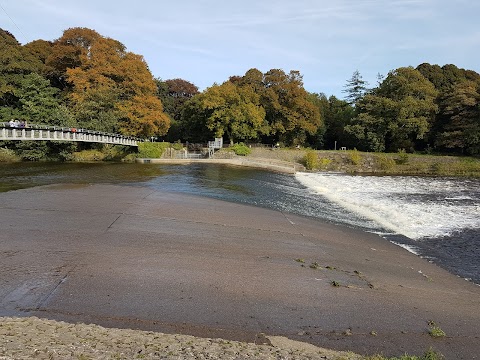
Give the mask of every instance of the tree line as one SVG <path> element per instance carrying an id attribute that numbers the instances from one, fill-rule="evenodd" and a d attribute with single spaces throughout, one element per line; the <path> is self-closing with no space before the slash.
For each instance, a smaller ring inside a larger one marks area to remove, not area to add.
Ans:
<path id="1" fill-rule="evenodd" d="M 195 85 L 184 79 L 165 80 L 154 78 L 142 56 L 129 52 L 123 44 L 87 28 L 72 28 L 64 31 L 61 37 L 53 41 L 37 40 L 22 46 L 9 31 L 0 30 L 0 121 L 7 122 L 13 118 L 35 123 L 86 128 L 143 137 L 154 137 L 169 141 L 205 142 L 219 136 L 230 142 L 259 142 L 273 144 L 280 142 L 288 146 L 300 145 L 320 149 L 332 149 L 338 146 L 367 151 L 430 151 L 459 153 L 471 155 L 480 155 L 480 75 L 474 71 L 461 69 L 453 65 L 438 66 L 425 63 L 416 67 L 403 67 L 391 71 L 385 76 L 379 76 L 376 86 L 370 87 L 357 70 L 345 84 L 345 99 L 305 91 L 301 72 L 272 69 L 264 73 L 254 68 L 240 76 L 234 75 L 221 84 L 215 84 L 200 92 Z"/>

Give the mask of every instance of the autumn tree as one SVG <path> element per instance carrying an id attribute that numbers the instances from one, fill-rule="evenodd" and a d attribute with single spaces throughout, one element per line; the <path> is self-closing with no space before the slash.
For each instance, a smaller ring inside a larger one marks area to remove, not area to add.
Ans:
<path id="1" fill-rule="evenodd" d="M 162 103 L 157 96 L 157 86 L 142 56 L 127 52 L 125 46 L 116 40 L 99 36 L 95 32 L 82 29 L 69 29 L 59 43 L 64 47 L 72 46 L 76 51 L 66 51 L 67 54 L 80 54 L 70 59 L 76 64 L 66 69 L 66 78 L 72 87 L 69 96 L 74 106 L 75 112 L 79 114 L 81 118 L 89 113 L 94 115 L 97 108 L 102 114 L 102 118 L 113 127 L 107 131 L 119 131 L 125 134 L 140 136 L 164 135 L 167 131 L 169 126 L 169 118 L 163 111 Z M 112 121 L 117 117 L 117 122 Z"/>
<path id="2" fill-rule="evenodd" d="M 308 94 L 303 87 L 303 79 L 301 75 L 298 71 L 291 71 L 287 75 L 283 70 L 277 69 L 273 69 L 264 74 L 263 79 L 263 84 L 264 88 L 261 92 L 261 103 L 265 109 L 270 133 L 277 140 L 284 142 L 289 145 L 304 144 L 308 135 L 314 135 L 321 124 L 320 113 L 319 109 L 312 104 L 308 99 Z"/>

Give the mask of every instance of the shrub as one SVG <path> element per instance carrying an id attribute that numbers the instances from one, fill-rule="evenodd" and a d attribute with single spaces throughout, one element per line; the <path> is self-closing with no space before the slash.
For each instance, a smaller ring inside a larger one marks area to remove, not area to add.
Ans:
<path id="1" fill-rule="evenodd" d="M 349 156 L 350 160 L 353 165 L 358 165 L 361 163 L 362 157 L 358 150 L 357 149 L 353 149 L 355 150 L 350 151 Z"/>
<path id="2" fill-rule="evenodd" d="M 231 149 L 236 155 L 245 156 L 251 153 L 251 149 L 242 142 L 241 142 L 232 146 Z"/>
<path id="3" fill-rule="evenodd" d="M 5 148 L 0 148 L 0 162 L 15 162 L 20 160 L 20 159 L 15 153 L 13 150 Z"/>
<path id="4" fill-rule="evenodd" d="M 317 153 L 314 151 L 308 151 L 305 155 L 304 160 L 304 164 L 307 170 L 313 170 L 317 168 L 318 168 L 319 164 L 318 157 Z"/>
<path id="5" fill-rule="evenodd" d="M 382 154 L 378 156 L 377 155 L 376 160 L 377 164 L 380 169 L 385 171 L 388 170 L 392 169 L 395 165 L 395 161 L 390 157 L 385 154 Z"/>
<path id="6" fill-rule="evenodd" d="M 398 152 L 398 157 L 395 161 L 398 163 L 396 164 L 407 164 L 409 159 L 409 155 L 406 153 L 405 149 L 400 149 Z"/>
<path id="7" fill-rule="evenodd" d="M 178 150 L 183 150 L 183 144 L 179 142 L 175 142 L 177 143 L 173 143 L 171 147 L 175 150 L 180 151 Z"/>
<path id="8" fill-rule="evenodd" d="M 327 158 L 321 158 L 319 164 L 319 168 L 321 169 L 325 169 L 331 164 L 332 160 Z"/>
<path id="9" fill-rule="evenodd" d="M 164 142 L 160 143 L 156 142 L 143 142 L 138 144 L 138 148 L 139 152 L 138 156 L 141 158 L 160 158 L 163 154 L 166 148 L 170 147 L 170 143 Z"/>
<path id="10" fill-rule="evenodd" d="M 22 160 L 27 161 L 37 161 L 46 160 L 49 149 L 46 141 L 22 141 L 18 143 L 20 144 L 16 144 L 17 153 L 21 158 Z"/>
<path id="11" fill-rule="evenodd" d="M 83 150 L 78 152 L 74 152 L 72 155 L 72 159 L 70 160 L 77 161 L 88 161 L 86 162 L 93 161 L 103 161 L 105 157 L 105 156 L 100 150 L 96 149 L 91 149 L 87 150 Z"/>

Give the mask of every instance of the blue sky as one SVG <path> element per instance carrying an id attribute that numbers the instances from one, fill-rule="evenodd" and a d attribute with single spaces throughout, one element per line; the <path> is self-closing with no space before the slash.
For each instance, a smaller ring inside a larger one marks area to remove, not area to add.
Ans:
<path id="1" fill-rule="evenodd" d="M 416 66 L 424 62 L 441 65 L 452 63 L 460 67 L 480 72 L 480 1 L 471 0 L 245 0 L 232 2 L 224 0 L 156 0 L 0 0 L 0 27 L 13 33 L 22 44 L 36 39 L 53 40 L 59 38 L 64 30 L 71 27 L 87 27 L 123 43 L 128 50 L 144 56 L 154 76 L 164 79 L 181 78 L 193 82 L 202 90 L 216 82 L 221 83 L 233 75 L 242 75 L 253 66 L 264 72 L 270 69 L 298 70 L 303 74 L 305 88 L 312 92 L 321 92 L 343 98 L 342 89 L 355 70 L 359 70 L 364 79 L 375 85 L 377 73 L 386 74 L 391 70 L 403 66 Z"/>

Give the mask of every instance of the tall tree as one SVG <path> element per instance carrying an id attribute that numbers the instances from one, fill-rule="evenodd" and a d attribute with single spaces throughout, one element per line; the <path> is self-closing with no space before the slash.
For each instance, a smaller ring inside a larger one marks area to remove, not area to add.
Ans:
<path id="1" fill-rule="evenodd" d="M 167 131 L 169 126 L 169 118 L 163 111 L 162 103 L 157 96 L 157 86 L 142 56 L 127 52 L 124 45 L 117 40 L 96 36 L 95 32 L 81 30 L 80 35 L 85 33 L 89 36 L 68 37 L 67 44 L 71 44 L 81 52 L 76 61 L 79 65 L 66 69 L 67 80 L 71 84 L 72 89 L 69 95 L 76 112 L 81 114 L 84 109 L 103 109 L 103 119 L 111 119 L 118 116 L 118 121 L 110 131 L 119 131 L 125 134 L 140 136 L 164 135 Z M 101 103 L 96 106 L 91 101 L 108 101 L 108 103 Z M 78 34 L 70 29 L 67 34 Z"/>
<path id="2" fill-rule="evenodd" d="M 358 103 L 363 97 L 367 91 L 368 82 L 365 81 L 358 70 L 355 70 L 351 78 L 347 82 L 343 91 L 346 95 L 346 99 L 350 104 L 354 105 Z"/>
<path id="3" fill-rule="evenodd" d="M 171 79 L 164 81 L 157 79 L 155 80 L 157 85 L 158 95 L 163 105 L 165 114 L 168 114 L 171 120 L 171 124 L 167 136 L 167 140 L 171 141 L 175 141 L 186 136 L 185 129 L 185 125 L 182 121 L 182 113 L 186 102 L 194 96 L 199 93 L 197 86 L 187 80 L 176 78 L 178 79 Z"/>
<path id="4" fill-rule="evenodd" d="M 162 102 L 164 111 L 173 119 L 176 121 L 180 120 L 182 113 L 182 108 L 186 101 L 199 93 L 197 86 L 186 80 L 180 79 L 172 79 L 163 81 L 159 79 L 156 79 L 157 89 L 158 96 Z"/>
<path id="5" fill-rule="evenodd" d="M 19 104 L 19 116 L 33 123 L 46 124 L 64 126 L 75 126 L 76 124 L 67 108 L 61 104 L 59 96 L 59 90 L 50 86 L 50 82 L 38 74 L 32 73 L 25 76 L 21 82 L 20 87 L 15 91 Z"/>
<path id="6" fill-rule="evenodd" d="M 302 75 L 297 71 L 290 71 L 287 75 L 283 70 L 277 69 L 273 69 L 264 74 L 263 81 L 264 89 L 262 92 L 262 97 L 261 102 L 266 111 L 266 118 L 270 128 L 270 134 L 273 135 L 275 140 L 279 140 L 289 145 L 305 144 L 308 135 L 314 135 L 321 125 L 320 110 L 308 100 L 308 92 L 304 89 Z"/>
<path id="7" fill-rule="evenodd" d="M 353 120 L 351 125 L 347 125 L 345 129 L 359 141 L 359 146 L 367 150 L 380 151 L 396 151 L 402 148 L 412 152 L 417 142 L 425 137 L 435 117 L 438 108 L 435 102 L 438 93 L 431 82 L 426 79 L 419 71 L 409 67 L 392 70 L 374 93 L 366 95 L 357 105 L 358 114 Z"/>
<path id="8" fill-rule="evenodd" d="M 64 31 L 62 36 L 53 42 L 52 51 L 45 61 L 45 65 L 48 70 L 48 77 L 51 81 L 53 85 L 62 89 L 68 87 L 67 76 L 67 69 L 72 69 L 82 65 L 82 57 L 88 56 L 90 50 L 93 43 L 102 36 L 94 30 L 86 28 L 71 28 Z"/>
<path id="9" fill-rule="evenodd" d="M 21 87 L 26 75 L 37 72 L 41 69 L 42 65 L 40 61 L 30 54 L 25 48 L 21 46 L 12 34 L 7 31 L 0 29 L 0 117 L 0 121 L 8 121 L 10 116 L 18 115 L 18 110 L 21 106 L 18 96 L 18 89 Z"/>
<path id="10" fill-rule="evenodd" d="M 441 98 L 440 103 L 440 108 L 441 114 L 447 118 L 438 131 L 438 135 L 435 141 L 435 145 L 440 148 L 452 150 L 473 155 L 480 155 L 480 83 L 469 81 L 464 81 L 454 85 L 451 91 Z"/>
<path id="11" fill-rule="evenodd" d="M 355 115 L 355 110 L 353 106 L 346 101 L 338 99 L 334 95 L 328 98 L 323 120 L 324 119 L 326 131 L 325 132 L 325 144 L 326 148 L 331 149 L 342 147 L 354 148 L 357 145 L 349 134 L 345 131 L 345 127 L 350 124 Z"/>
<path id="12" fill-rule="evenodd" d="M 265 119 L 265 111 L 260 104 L 260 97 L 248 87 L 244 88 L 236 86 L 232 83 L 228 81 L 221 85 L 215 85 L 209 88 L 200 96 L 200 100 L 205 112 L 208 111 L 209 115 L 206 119 L 206 127 L 215 133 L 216 137 L 227 136 L 231 143 L 242 140 L 248 140 L 257 138 L 260 133 L 264 133 L 267 129 Z"/>

